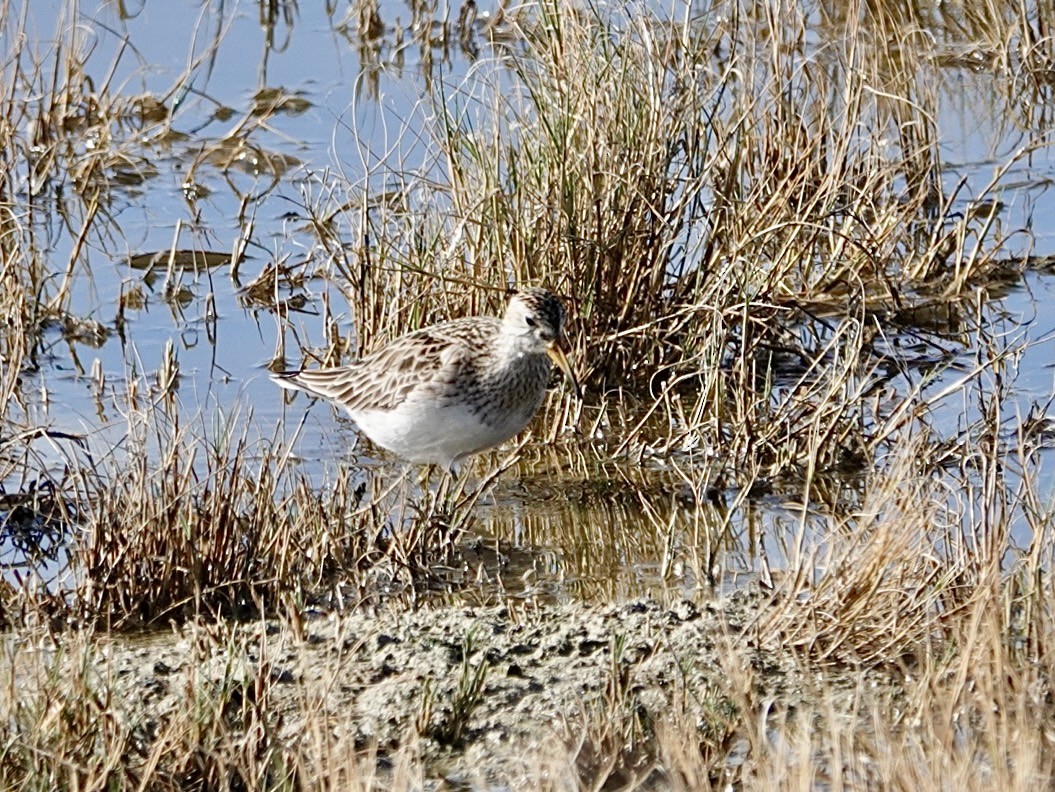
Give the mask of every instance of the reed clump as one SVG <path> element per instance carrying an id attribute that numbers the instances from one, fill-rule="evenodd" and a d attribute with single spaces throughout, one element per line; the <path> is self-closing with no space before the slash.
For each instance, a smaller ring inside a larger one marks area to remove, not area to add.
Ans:
<path id="1" fill-rule="evenodd" d="M 211 425 L 183 425 L 179 413 L 161 405 L 145 406 L 129 414 L 129 433 L 121 447 L 70 478 L 67 490 L 79 505 L 68 573 L 34 590 L 33 609 L 50 614 L 50 621 L 118 629 L 174 623 L 205 615 L 239 617 L 318 605 L 351 607 L 377 600 L 379 596 L 413 599 L 441 580 L 430 570 L 448 557 L 471 518 L 475 502 L 488 488 L 464 491 L 464 483 L 438 493 L 413 494 L 406 472 L 389 477 L 365 477 L 356 468 L 343 468 L 322 491 L 298 474 L 289 448 L 276 438 L 250 440 L 248 423 L 239 415 L 217 415 Z"/>
<path id="2" fill-rule="evenodd" d="M 436 85 L 430 125 L 441 179 L 419 182 L 396 154 L 343 193 L 317 192 L 306 201 L 320 243 L 319 271 L 335 274 L 356 316 L 360 348 L 440 317 L 496 311 L 508 284 L 544 282 L 574 297 L 574 346 L 584 377 L 595 394 L 615 393 L 602 420 L 621 436 L 620 451 L 661 445 L 634 434 L 641 413 L 663 417 L 673 429 L 663 446 L 720 449 L 739 464 L 734 480 L 862 469 L 888 446 L 900 425 L 874 413 L 870 397 L 893 378 L 886 343 L 923 312 L 948 312 L 946 327 L 967 321 L 979 284 L 1010 266 L 1006 247 L 1016 231 L 999 225 L 1001 178 L 1043 141 L 1015 151 L 975 193 L 946 183 L 935 124 L 941 78 L 926 49 L 907 39 L 895 56 L 874 42 L 895 20 L 852 12 L 815 18 L 791 2 L 754 9 L 728 3 L 705 14 L 666 19 L 541 3 L 517 15 L 519 39 L 491 69 L 483 62 L 461 86 Z M 801 63 L 802 37 L 817 25 L 827 41 Z M 901 357 L 900 371 L 934 370 L 933 354 Z M 582 414 L 565 406 L 556 434 L 574 429 Z M 382 195 L 363 188 L 381 174 L 391 188 Z M 351 249 L 336 243 L 342 235 L 356 241 Z"/>

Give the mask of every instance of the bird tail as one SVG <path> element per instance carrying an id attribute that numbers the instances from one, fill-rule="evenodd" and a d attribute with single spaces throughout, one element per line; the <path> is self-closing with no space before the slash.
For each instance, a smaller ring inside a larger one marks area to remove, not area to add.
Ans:
<path id="1" fill-rule="evenodd" d="M 306 391 L 309 389 L 299 380 L 303 370 L 287 370 L 289 371 L 271 372 L 270 379 L 276 384 L 285 389 L 293 391 Z"/>
<path id="2" fill-rule="evenodd" d="M 295 391 L 302 391 L 314 396 L 338 401 L 349 396 L 349 370 L 346 366 L 341 368 L 292 370 L 272 373 L 271 378 L 276 384 L 285 389 Z"/>

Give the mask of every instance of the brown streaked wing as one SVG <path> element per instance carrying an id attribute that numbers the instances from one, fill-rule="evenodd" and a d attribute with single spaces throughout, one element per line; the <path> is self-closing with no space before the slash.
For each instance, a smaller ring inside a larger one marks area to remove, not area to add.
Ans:
<path id="1" fill-rule="evenodd" d="M 381 349 L 357 362 L 344 367 L 302 371 L 292 379 L 311 392 L 335 401 L 348 410 L 388 410 L 399 406 L 416 388 L 439 379 L 442 371 L 457 364 L 466 352 L 478 352 L 485 339 L 495 328 L 482 326 L 479 319 L 462 319 L 425 328 L 400 337 Z"/>

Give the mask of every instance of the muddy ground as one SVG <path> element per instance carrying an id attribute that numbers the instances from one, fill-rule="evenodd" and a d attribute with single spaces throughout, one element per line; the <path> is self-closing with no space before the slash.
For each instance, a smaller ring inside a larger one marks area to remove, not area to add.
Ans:
<path id="1" fill-rule="evenodd" d="M 704 739 L 726 740 L 722 729 L 738 720 L 737 709 L 754 700 L 761 706 L 794 706 L 804 684 L 803 670 L 788 656 L 765 650 L 753 636 L 752 624 L 769 598 L 762 592 L 741 591 L 706 603 L 677 602 L 665 607 L 647 599 L 602 607 L 579 604 L 509 607 L 428 606 L 412 611 L 390 608 L 307 614 L 299 626 L 259 620 L 226 627 L 226 637 L 219 640 L 201 625 L 141 640 L 115 640 L 106 646 L 99 672 L 112 680 L 118 693 L 116 706 L 140 724 L 145 736 L 156 735 L 188 702 L 188 690 L 228 689 L 241 681 L 259 697 L 285 740 L 308 734 L 321 723 L 365 748 L 376 747 L 381 760 L 409 741 L 445 779 L 522 778 L 538 772 L 544 757 L 587 750 L 582 736 L 615 721 L 646 731 L 663 719 L 694 724 Z M 753 680 L 751 691 L 732 690 L 731 677 Z M 729 738 L 725 748 L 736 757 L 735 737 Z M 730 675 L 730 667 L 749 673 Z"/>

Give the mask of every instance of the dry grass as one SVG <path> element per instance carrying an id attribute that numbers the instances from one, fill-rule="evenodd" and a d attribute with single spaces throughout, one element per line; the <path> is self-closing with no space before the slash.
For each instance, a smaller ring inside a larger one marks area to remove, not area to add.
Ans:
<path id="1" fill-rule="evenodd" d="M 0 703 L 5 719 L 5 737 L 0 763 L 0 780 L 7 789 L 147 788 L 163 790 L 212 789 L 412 789 L 421 780 L 409 767 L 381 774 L 371 753 L 333 739 L 318 720 L 309 723 L 302 751 L 291 750 L 277 739 L 279 721 L 271 710 L 272 668 L 267 661 L 253 665 L 240 660 L 254 649 L 221 624 L 201 631 L 196 644 L 199 664 L 181 683 L 185 699 L 174 709 L 155 717 L 113 710 L 116 679 L 99 676 L 99 648 L 93 641 L 74 638 L 57 651 L 40 635 L 38 647 L 9 645 L 4 664 L 4 682 L 8 693 Z"/>
<path id="2" fill-rule="evenodd" d="M 731 10 L 719 25 L 695 18 L 662 23 L 644 16 L 565 11 L 544 2 L 517 15 L 520 36 L 510 59 L 518 83 L 508 91 L 505 72 L 484 62 L 462 86 L 437 85 L 432 128 L 436 154 L 424 169 L 444 177 L 423 182 L 394 154 L 344 193 L 328 188 L 306 202 L 319 243 L 317 267 L 336 278 L 355 313 L 360 349 L 439 317 L 499 309 L 507 284 L 545 282 L 576 299 L 575 355 L 603 413 L 585 416 L 620 436 L 619 449 L 690 446 L 717 449 L 740 461 L 737 479 L 860 468 L 881 451 L 899 425 L 875 414 L 869 397 L 891 377 L 886 343 L 923 311 L 948 311 L 950 325 L 963 320 L 978 281 L 1004 266 L 1007 234 L 995 223 L 1001 174 L 1034 150 L 1028 145 L 997 169 L 993 182 L 969 198 L 980 210 L 962 213 L 963 185 L 945 186 L 936 135 L 938 88 L 925 51 L 906 45 L 896 59 L 867 44 L 874 33 L 852 14 L 824 21 L 831 41 L 800 68 L 789 54 L 810 22 L 795 3 Z M 658 442 L 636 426 L 642 412 L 664 418 L 674 432 Z M 583 413 L 564 404 L 554 434 L 582 425 Z M 903 372 L 930 365 L 929 354 L 896 362 Z M 385 193 L 363 192 L 380 174 L 391 187 Z M 334 358 L 333 333 L 322 359 Z"/>
<path id="3" fill-rule="evenodd" d="M 556 391 L 546 410 L 549 450 L 521 447 L 470 490 L 464 480 L 422 487 L 347 467 L 325 489 L 299 476 L 283 441 L 255 438 L 250 414 L 187 419 L 174 396 L 179 368 L 171 355 L 151 377 L 129 373 L 123 396 L 128 437 L 104 454 L 74 456 L 61 475 L 40 475 L 33 444 L 48 437 L 28 424 L 20 379 L 43 365 L 42 332 L 58 323 L 68 335 L 109 331 L 71 313 L 70 292 L 90 245 L 120 232 L 106 211 L 111 183 L 150 166 L 130 135 L 162 134 L 171 123 L 160 97 L 132 96 L 84 74 L 85 42 L 64 16 L 49 60 L 20 49 L 0 67 L 0 469 L 8 524 L 17 506 L 72 537 L 65 576 L 30 575 L 0 592 L 5 622 L 20 627 L 0 678 L 0 783 L 4 788 L 331 789 L 420 788 L 429 773 L 428 744 L 459 745 L 486 683 L 486 669 L 467 666 L 455 701 L 423 700 L 419 722 L 381 773 L 377 749 L 354 744 L 305 703 L 301 741 L 283 739 L 267 662 L 186 679 L 184 706 L 158 724 L 117 718 L 120 684 L 94 674 L 99 634 L 48 634 L 75 625 L 99 630 L 202 620 L 201 658 L 248 653 L 222 617 L 278 612 L 293 632 L 307 602 L 355 606 L 393 591 L 416 603 L 506 465 L 539 463 L 581 482 L 577 495 L 611 500 L 607 523 L 536 538 L 530 518 L 491 528 L 559 551 L 571 576 L 651 558 L 659 574 L 718 585 L 730 577 L 729 547 L 740 549 L 772 583 L 770 607 L 740 634 L 728 636 L 727 691 L 702 691 L 709 717 L 644 712 L 615 644 L 605 699 L 527 762 L 540 789 L 654 785 L 661 788 L 1039 788 L 1053 783 L 1051 511 L 1028 421 L 1007 419 L 1017 342 L 991 336 L 981 311 L 987 284 L 1016 275 L 1000 203 L 1006 173 L 1049 141 L 1040 133 L 995 167 L 991 182 L 968 196 L 966 183 L 948 184 L 939 144 L 940 63 L 986 68 L 1007 96 L 1011 122 L 1042 130 L 1050 108 L 1051 10 L 998 2 L 931 7 L 877 3 L 808 10 L 789 0 L 747 5 L 730 0 L 704 18 L 669 19 L 547 2 L 503 10 L 486 21 L 426 19 L 418 5 L 411 33 L 425 54 L 457 42 L 468 54 L 491 34 L 495 61 L 481 60 L 463 85 L 435 81 L 432 102 L 420 108 L 434 159 L 421 165 L 401 161 L 397 145 L 362 178 L 305 179 L 303 211 L 313 248 L 294 266 L 279 257 L 242 295 L 285 316 L 276 290 L 322 276 L 353 308 L 359 349 L 444 316 L 497 310 L 508 284 L 545 283 L 575 298 L 574 355 L 591 390 L 585 406 Z M 230 167 L 248 149 L 279 184 L 292 162 L 261 149 L 252 137 L 289 97 L 261 96 L 223 139 L 202 141 L 189 173 Z M 762 695 L 765 682 L 737 648 L 746 644 L 793 657 L 814 684 L 799 703 Z M 780 495 L 802 514 L 770 553 L 750 519 L 735 520 L 760 488 Z M 370 63 L 398 44 L 373 3 L 358 3 L 345 26 Z M 62 196 L 68 259 L 50 261 L 37 217 Z M 324 302 L 319 343 L 304 343 L 304 354 L 332 363 L 351 351 Z M 931 408 L 958 391 L 977 411 L 950 436 L 930 419 Z M 25 41 L 20 6 L 0 0 L 0 42 Z M 254 231 L 252 199 L 244 195 L 233 262 Z M 951 383 L 944 368 L 964 343 L 974 351 L 972 367 Z M 271 5 L 268 29 L 296 24 L 289 5 Z M 922 341 L 912 353 L 894 343 L 900 333 Z M 626 594 L 585 581 L 593 596 Z"/>

